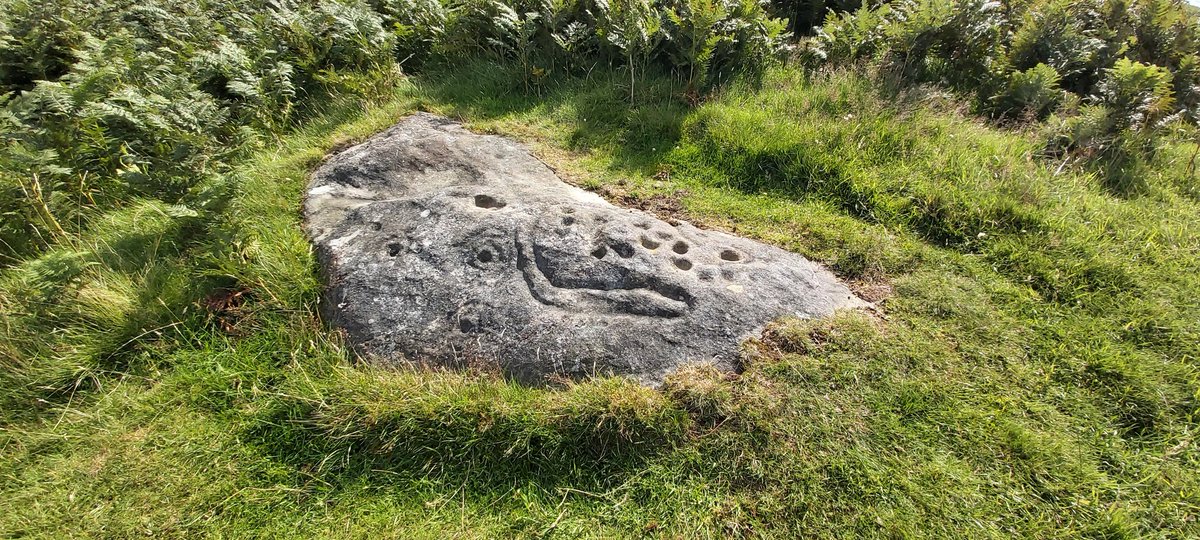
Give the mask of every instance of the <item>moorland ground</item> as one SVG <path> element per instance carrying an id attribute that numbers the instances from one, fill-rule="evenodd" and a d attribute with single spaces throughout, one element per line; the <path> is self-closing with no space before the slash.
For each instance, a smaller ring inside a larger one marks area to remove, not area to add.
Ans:
<path id="1" fill-rule="evenodd" d="M 980 114 L 973 98 L 945 85 L 907 82 L 870 61 L 816 68 L 782 61 L 696 92 L 696 80 L 659 70 L 600 65 L 581 74 L 537 76 L 517 57 L 482 56 L 401 74 L 387 67 L 328 73 L 293 61 L 319 87 L 283 122 L 259 113 L 282 104 L 238 97 L 229 118 L 198 104 L 186 110 L 112 90 L 107 107 L 129 106 L 129 122 L 162 121 L 143 132 L 186 139 L 188 146 L 130 136 L 115 148 L 104 138 L 123 126 L 98 104 L 99 129 L 79 118 L 12 130 L 4 177 L 19 204 L 4 202 L 6 257 L 0 280 L 0 537 L 83 537 L 672 537 L 1187 538 L 1200 534 L 1200 452 L 1195 443 L 1200 385 L 1200 199 L 1193 126 L 1181 121 L 1153 140 L 1154 152 L 1117 155 L 1083 147 L 1047 152 L 1047 126 L 1072 116 L 1013 120 Z M 617 202 L 770 242 L 825 264 L 880 308 L 816 321 L 782 321 L 747 347 L 746 372 L 730 377 L 699 366 L 683 369 L 656 391 L 613 377 L 538 389 L 511 383 L 495 372 L 379 368 L 359 363 L 317 315 L 321 285 L 299 211 L 308 173 L 329 152 L 370 136 L 417 109 L 463 119 L 471 129 L 522 139 L 562 176 Z M 78 96 L 121 78 L 94 60 L 83 77 L 84 54 L 62 87 Z M 214 136 L 185 123 L 238 117 L 259 135 L 232 126 Z M 79 46 L 120 57 L 120 42 Z M 29 101 L 16 101 L 14 118 L 28 125 Z M 12 150 L 32 140 L 55 155 Z M 43 87 L 38 112 L 57 103 Z M 125 59 L 146 53 L 134 44 Z"/>

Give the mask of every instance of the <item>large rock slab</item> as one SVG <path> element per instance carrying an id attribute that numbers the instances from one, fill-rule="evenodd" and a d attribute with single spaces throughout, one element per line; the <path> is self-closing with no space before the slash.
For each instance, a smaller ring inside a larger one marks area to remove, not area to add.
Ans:
<path id="1" fill-rule="evenodd" d="M 473 134 L 449 120 L 420 112 L 358 145 L 334 155 L 313 173 L 305 205 L 307 226 L 327 283 L 324 312 L 332 324 L 343 329 L 359 353 L 384 360 L 460 365 L 479 361 L 494 363 L 519 380 L 535 383 L 552 376 L 580 377 L 595 374 L 628 374 L 652 385 L 682 363 L 705 360 L 727 370 L 737 370 L 740 342 L 757 334 L 767 322 L 782 316 L 823 317 L 838 309 L 866 306 L 828 271 L 798 255 L 754 241 L 681 223 L 672 225 L 644 212 L 616 207 L 596 195 L 565 183 L 520 144 L 502 137 Z"/>

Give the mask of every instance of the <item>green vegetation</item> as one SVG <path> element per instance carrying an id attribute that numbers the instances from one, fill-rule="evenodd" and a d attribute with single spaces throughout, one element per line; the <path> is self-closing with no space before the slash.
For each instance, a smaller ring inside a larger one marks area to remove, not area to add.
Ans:
<path id="1" fill-rule="evenodd" d="M 690 2 L 508 4 L 497 2 L 105 2 L 0 0 L 0 209 L 0 536 L 586 537 L 1189 538 L 1200 535 L 1200 299 L 1200 182 L 1185 47 L 1195 13 L 1168 3 L 1101 4 L 1093 19 L 1074 17 L 1077 3 L 1002 4 L 1011 27 L 960 17 L 972 3 L 895 4 L 837 16 L 797 49 L 810 64 L 770 61 L 784 49 L 773 14 L 803 13 L 808 3 Z M 747 348 L 747 371 L 736 377 L 691 366 L 654 391 L 615 378 L 528 389 L 487 371 L 390 370 L 360 365 L 316 316 L 320 285 L 298 213 L 307 173 L 327 152 L 371 135 L 418 108 L 462 118 L 474 128 L 522 137 L 567 177 L 624 202 L 762 239 L 825 263 L 881 308 L 820 321 L 783 321 Z M 959 47 L 959 28 L 986 29 L 988 50 Z M 816 61 L 811 52 L 834 43 L 872 50 Z M 840 37 L 852 27 L 879 32 L 879 40 Z M 1038 40 L 1061 39 L 1049 57 Z"/>
<path id="2" fill-rule="evenodd" d="M 1179 122 L 1195 125 L 1200 109 L 1200 22 L 1195 9 L 1177 0 L 1101 0 L 1026 2 L 993 2 L 981 0 L 904 0 L 832 15 L 805 44 L 804 54 L 811 65 L 868 60 L 901 84 L 934 83 L 970 98 L 974 111 L 1002 121 L 1029 121 L 1052 116 L 1044 127 L 1047 143 L 1042 153 L 1054 155 L 1072 154 L 1103 171 L 1109 188 L 1122 193 L 1139 190 L 1147 158 L 1158 150 L 1157 137 Z"/>

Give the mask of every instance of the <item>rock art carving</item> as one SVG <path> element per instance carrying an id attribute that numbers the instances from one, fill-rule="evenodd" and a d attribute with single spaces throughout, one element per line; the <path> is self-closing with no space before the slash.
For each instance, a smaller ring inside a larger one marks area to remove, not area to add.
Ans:
<path id="1" fill-rule="evenodd" d="M 772 320 L 787 315 L 808 318 L 828 316 L 836 309 L 866 306 L 828 271 L 796 254 L 750 240 L 681 223 L 672 225 L 640 211 L 615 207 L 594 194 L 565 183 L 519 143 L 500 137 L 474 134 L 449 120 L 420 112 L 364 142 L 331 157 L 314 172 L 305 203 L 307 226 L 327 283 L 323 312 L 332 324 L 343 329 L 358 353 L 384 361 L 411 361 L 453 366 L 474 362 L 494 362 L 518 380 L 536 384 L 552 376 L 580 377 L 597 374 L 626 374 L 652 385 L 683 362 L 712 362 L 724 370 L 737 370 L 740 343 Z"/>

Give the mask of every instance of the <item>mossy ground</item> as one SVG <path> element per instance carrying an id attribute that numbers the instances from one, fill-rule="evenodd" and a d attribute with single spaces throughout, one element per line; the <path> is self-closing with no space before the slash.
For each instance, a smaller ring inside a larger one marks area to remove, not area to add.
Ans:
<path id="1" fill-rule="evenodd" d="M 161 204 L 130 205 L 80 240 L 3 272 L 1 292 L 0 536 L 80 537 L 664 537 L 1189 538 L 1200 534 L 1200 452 L 1195 442 L 1200 391 L 1200 183 L 1186 167 L 1192 146 L 1168 145 L 1140 175 L 1136 193 L 1108 190 L 1100 173 L 1042 161 L 1037 134 L 996 129 L 955 113 L 955 103 L 928 92 L 884 93 L 868 77 L 847 72 L 810 76 L 786 68 L 723 90 L 692 108 L 671 81 L 649 79 L 632 107 L 620 73 L 552 83 L 528 95 L 495 65 L 471 64 L 403 83 L 386 103 L 341 102 L 285 139 L 266 145 L 238 170 L 238 194 L 219 222 L 201 222 Z M 330 149 L 364 138 L 418 108 L 460 117 L 473 128 L 521 137 L 567 178 L 623 201 L 765 240 L 822 262 L 881 304 L 880 313 L 846 313 L 822 322 L 784 321 L 748 348 L 749 366 L 739 378 L 689 367 L 656 392 L 615 378 L 540 390 L 508 383 L 493 373 L 386 370 L 359 365 L 316 316 L 320 284 L 298 212 L 307 173 Z"/>

